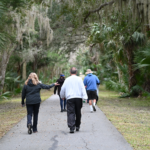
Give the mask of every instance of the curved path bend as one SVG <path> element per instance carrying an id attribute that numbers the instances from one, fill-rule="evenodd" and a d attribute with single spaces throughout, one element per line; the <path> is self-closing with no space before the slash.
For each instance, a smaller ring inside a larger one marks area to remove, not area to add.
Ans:
<path id="1" fill-rule="evenodd" d="M 38 133 L 34 133 L 28 136 L 26 125 L 26 117 L 10 130 L 0 141 L 0 150 L 132 150 L 132 147 L 128 144 L 124 138 L 111 123 L 106 117 L 101 110 L 97 106 L 97 111 L 91 114 L 89 110 L 89 106 L 87 103 L 83 103 L 82 114 L 82 122 L 81 126 L 80 131 L 73 134 L 69 134 L 69 129 L 67 126 L 67 117 L 66 112 L 60 113 L 59 99 L 57 95 L 53 95 L 41 104 L 39 115 Z"/>

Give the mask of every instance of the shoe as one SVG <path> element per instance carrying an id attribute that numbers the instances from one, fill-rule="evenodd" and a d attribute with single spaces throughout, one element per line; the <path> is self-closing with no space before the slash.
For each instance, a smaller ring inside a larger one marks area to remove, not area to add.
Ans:
<path id="1" fill-rule="evenodd" d="M 63 110 L 60 111 L 63 112 Z"/>
<path id="2" fill-rule="evenodd" d="M 93 111 L 90 112 L 93 113 Z"/>
<path id="3" fill-rule="evenodd" d="M 70 129 L 70 133 L 74 133 L 74 130 Z"/>
<path id="4" fill-rule="evenodd" d="M 96 111 L 96 109 L 94 105 L 93 106 L 93 110 Z"/>
<path id="5" fill-rule="evenodd" d="M 67 112 L 67 110 L 65 109 L 62 111 Z"/>
<path id="6" fill-rule="evenodd" d="M 32 134 L 32 125 L 30 124 L 28 124 L 28 134 Z"/>
<path id="7" fill-rule="evenodd" d="M 76 127 L 76 131 L 79 131 L 80 127 Z"/>
<path id="8" fill-rule="evenodd" d="M 39 131 L 33 131 L 33 133 L 37 133 Z"/>

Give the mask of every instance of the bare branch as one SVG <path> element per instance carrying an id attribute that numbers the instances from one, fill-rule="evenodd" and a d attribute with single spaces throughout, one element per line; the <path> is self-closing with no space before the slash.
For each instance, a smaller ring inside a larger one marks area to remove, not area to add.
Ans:
<path id="1" fill-rule="evenodd" d="M 97 44 L 95 43 L 88 45 L 90 46 L 90 50 L 89 48 L 90 52 L 92 52 L 92 48 Z"/>
<path id="2" fill-rule="evenodd" d="M 107 2 L 99 6 L 97 9 L 89 11 L 87 15 L 85 16 L 84 21 L 84 22 L 88 22 L 86 20 L 90 15 L 92 13 L 98 12 L 100 10 L 104 7 L 108 5 L 110 5 L 114 3 L 116 1 L 112 0 L 111 2 Z"/>

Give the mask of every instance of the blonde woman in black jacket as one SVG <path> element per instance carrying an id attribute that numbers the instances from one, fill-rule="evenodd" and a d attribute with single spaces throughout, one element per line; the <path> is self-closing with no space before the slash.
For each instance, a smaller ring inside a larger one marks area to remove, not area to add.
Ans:
<path id="1" fill-rule="evenodd" d="M 22 106 L 26 106 L 25 105 L 24 99 L 26 98 L 27 117 L 27 123 L 28 133 L 31 134 L 32 134 L 32 129 L 34 133 L 38 132 L 37 128 L 38 116 L 40 104 L 41 101 L 40 92 L 41 89 L 49 89 L 55 86 L 55 85 L 59 85 L 60 84 L 56 83 L 49 85 L 41 84 L 36 73 L 31 73 L 28 78 L 25 82 L 25 84 L 22 91 L 22 103 L 21 101 Z M 33 126 L 32 123 L 32 113 L 33 115 Z"/>

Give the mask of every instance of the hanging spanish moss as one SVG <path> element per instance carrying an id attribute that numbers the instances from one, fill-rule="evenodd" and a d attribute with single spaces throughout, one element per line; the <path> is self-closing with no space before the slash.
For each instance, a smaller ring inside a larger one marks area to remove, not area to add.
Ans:
<path id="1" fill-rule="evenodd" d="M 115 4 L 118 8 L 121 11 L 126 10 L 124 9 L 128 8 L 133 12 L 132 15 L 133 20 L 136 21 L 137 19 L 146 26 L 150 27 L 150 13 L 149 9 L 150 5 L 150 0 L 125 0 L 127 1 L 121 0 L 117 0 Z"/>
<path id="2" fill-rule="evenodd" d="M 44 8 L 41 3 L 40 7 L 34 6 L 29 10 L 26 10 L 26 16 L 24 20 L 21 19 L 21 15 L 19 13 L 13 12 L 12 14 L 14 18 L 14 21 L 16 21 L 16 32 L 17 36 L 16 40 L 21 44 L 21 47 L 23 47 L 23 34 L 27 34 L 29 39 L 29 46 L 30 44 L 30 34 L 34 32 L 35 32 L 35 23 L 36 19 L 38 20 L 38 24 L 40 29 L 40 38 L 46 39 L 47 47 L 50 44 L 53 38 L 53 31 L 50 26 L 50 20 L 47 16 L 47 12 L 43 11 Z M 23 22 L 25 23 L 22 23 Z"/>

